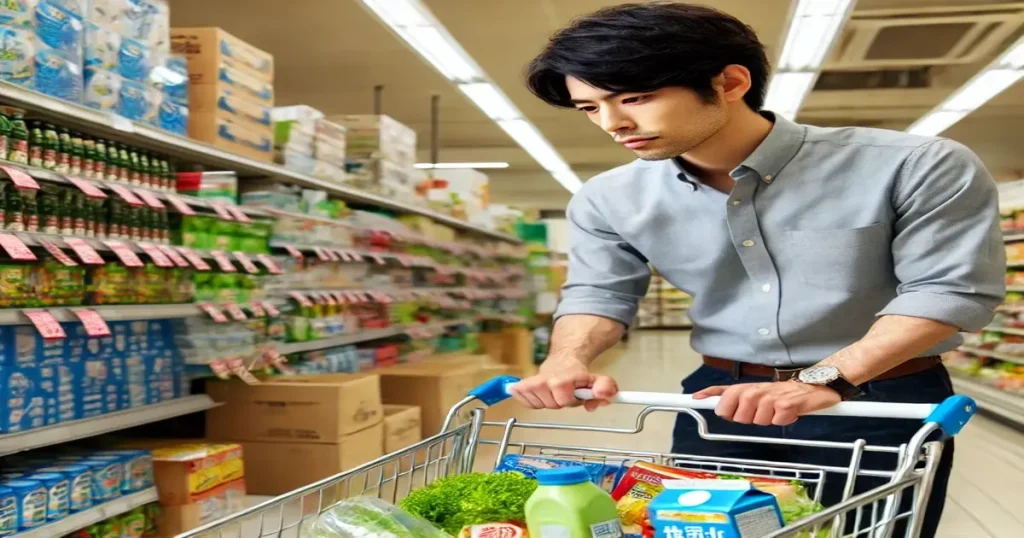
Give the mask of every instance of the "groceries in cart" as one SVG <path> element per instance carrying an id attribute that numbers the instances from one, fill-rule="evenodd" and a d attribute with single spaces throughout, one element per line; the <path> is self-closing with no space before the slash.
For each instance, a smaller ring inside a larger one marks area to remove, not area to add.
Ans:
<path id="1" fill-rule="evenodd" d="M 410 514 L 378 498 L 365 496 L 344 500 L 336 504 L 315 518 L 304 522 L 301 534 L 302 538 L 377 538 L 448 538 L 447 534 L 438 529 L 422 518 Z"/>
<path id="2" fill-rule="evenodd" d="M 464 528 L 482 524 L 507 523 L 522 525 L 525 521 L 525 509 L 527 501 L 537 488 L 537 481 L 517 473 L 499 472 L 495 473 L 471 473 L 446 477 L 435 481 L 425 487 L 413 491 L 399 503 L 402 509 L 425 519 L 451 535 L 458 535 Z"/>

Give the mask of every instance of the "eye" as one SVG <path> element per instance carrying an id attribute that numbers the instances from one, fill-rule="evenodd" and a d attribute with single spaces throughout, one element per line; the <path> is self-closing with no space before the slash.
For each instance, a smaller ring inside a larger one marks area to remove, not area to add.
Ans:
<path id="1" fill-rule="evenodd" d="M 585 112 L 589 114 L 597 111 L 597 107 L 596 106 L 586 105 L 588 106 L 583 106 L 577 107 L 577 110 Z"/>
<path id="2" fill-rule="evenodd" d="M 633 96 L 625 98 L 622 101 L 623 104 L 636 104 L 644 101 L 648 99 L 649 95 L 639 95 L 637 96 Z"/>

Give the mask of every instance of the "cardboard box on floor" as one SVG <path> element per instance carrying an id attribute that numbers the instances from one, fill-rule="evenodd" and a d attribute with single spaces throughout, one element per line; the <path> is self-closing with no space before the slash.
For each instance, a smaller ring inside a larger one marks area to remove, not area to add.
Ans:
<path id="1" fill-rule="evenodd" d="M 510 327 L 498 332 L 491 332 L 481 333 L 478 337 L 482 350 L 496 362 L 510 366 L 512 370 L 510 375 L 522 378 L 536 374 L 536 366 L 534 362 L 533 335 L 529 329 L 520 327 Z"/>
<path id="2" fill-rule="evenodd" d="M 258 385 L 248 385 L 240 381 L 208 383 L 207 392 L 216 401 L 225 404 L 209 411 L 207 415 L 207 436 L 230 441 L 249 441 L 338 444 L 348 436 L 380 423 L 383 417 L 379 376 L 371 374 L 326 374 L 314 376 L 293 376 L 286 380 L 265 382 Z"/>
<path id="3" fill-rule="evenodd" d="M 383 456 L 383 424 L 379 423 L 343 438 L 338 443 L 242 442 L 246 472 L 246 482 L 250 494 L 263 495 L 280 495 L 354 468 Z"/>
<path id="4" fill-rule="evenodd" d="M 196 497 L 195 502 L 189 504 L 173 506 L 161 505 L 157 528 L 159 538 L 171 538 L 206 524 L 238 512 L 245 508 L 246 484 L 244 479 L 238 479 L 208 491 Z"/>
<path id="5" fill-rule="evenodd" d="M 383 434 L 383 446 L 384 454 L 391 454 L 414 445 L 423 439 L 421 415 L 421 409 L 417 406 L 395 405 L 384 405 Z M 400 472 L 406 472 L 410 470 L 413 458 L 400 458 Z M 383 476 L 388 477 L 393 476 L 395 472 L 393 464 L 384 464 L 383 469 Z M 425 453 L 421 454 L 417 453 L 416 464 L 422 464 L 425 460 Z"/>

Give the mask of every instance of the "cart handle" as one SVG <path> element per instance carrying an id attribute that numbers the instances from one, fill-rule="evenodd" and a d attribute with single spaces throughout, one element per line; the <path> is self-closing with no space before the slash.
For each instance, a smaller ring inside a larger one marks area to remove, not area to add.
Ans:
<path id="1" fill-rule="evenodd" d="M 842 402 L 832 407 L 811 413 L 817 415 L 874 418 L 919 419 L 927 423 L 936 423 L 948 437 L 956 435 L 976 412 L 977 406 L 973 399 L 962 395 L 953 395 L 938 404 L 923 404 L 872 402 Z M 682 394 L 622 391 L 609 400 L 613 403 L 665 407 L 684 409 L 715 410 L 720 397 L 710 397 L 698 400 L 691 395 Z M 489 407 L 511 397 L 510 387 L 521 380 L 511 376 L 501 376 L 490 380 L 467 393 Z M 581 400 L 594 399 L 591 389 L 578 389 L 573 393 Z"/>

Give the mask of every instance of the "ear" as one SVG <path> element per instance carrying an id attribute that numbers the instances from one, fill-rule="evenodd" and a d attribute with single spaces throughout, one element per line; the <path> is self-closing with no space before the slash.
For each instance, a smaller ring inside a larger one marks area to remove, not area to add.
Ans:
<path id="1" fill-rule="evenodd" d="M 725 67 L 721 73 L 711 82 L 718 92 L 726 102 L 734 102 L 741 101 L 745 95 L 750 90 L 751 84 L 751 76 L 749 70 L 745 67 L 741 65 L 732 64 Z"/>

